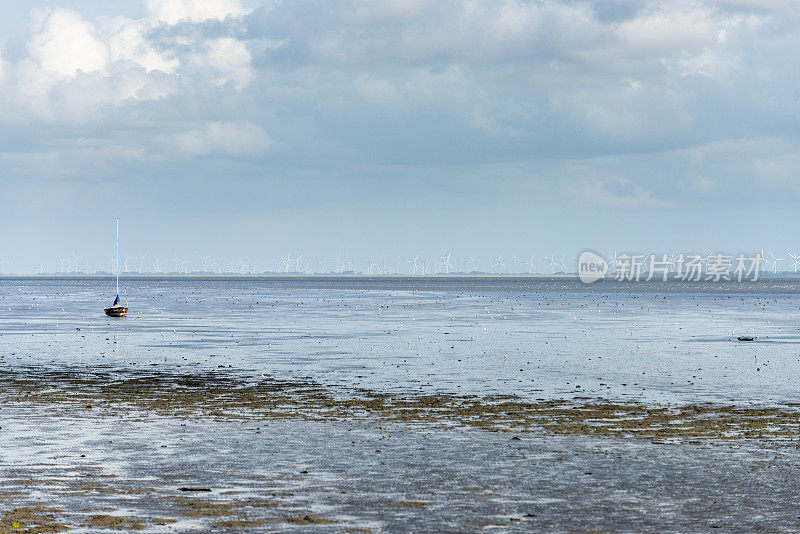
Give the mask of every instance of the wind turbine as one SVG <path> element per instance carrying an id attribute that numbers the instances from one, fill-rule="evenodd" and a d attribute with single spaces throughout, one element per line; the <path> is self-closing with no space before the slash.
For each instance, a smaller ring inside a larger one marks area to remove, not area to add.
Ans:
<path id="1" fill-rule="evenodd" d="M 177 273 L 180 272 L 178 266 L 183 261 L 176 255 L 178 254 L 174 253 L 174 257 L 172 261 L 174 265 L 174 271 L 172 271 Z"/>
<path id="2" fill-rule="evenodd" d="M 551 270 L 551 274 L 555 274 L 555 270 L 559 265 L 554 256 L 551 256 L 549 262 L 548 266 Z"/>
<path id="3" fill-rule="evenodd" d="M 533 274 L 533 270 L 535 269 L 535 257 L 532 255 L 528 261 L 523 264 L 529 266 L 529 274 Z"/>
<path id="4" fill-rule="evenodd" d="M 445 274 L 449 274 L 450 272 L 453 268 L 452 264 L 450 263 L 451 253 L 447 253 L 446 255 L 442 257 L 442 270 L 443 268 Z"/>
<path id="5" fill-rule="evenodd" d="M 609 257 L 608 266 L 608 270 L 612 272 L 616 271 L 615 270 L 615 267 L 618 262 L 617 259 L 617 252 L 615 251 L 614 250 L 613 255 L 610 259 Z M 674 259 L 674 255 L 673 253 L 673 257 Z"/>
<path id="6" fill-rule="evenodd" d="M 5 265 L 9 264 L 8 263 L 5 259 L 4 256 L 0 256 L 0 274 L 5 274 Z"/>
<path id="7" fill-rule="evenodd" d="M 561 259 L 561 264 L 562 272 L 566 273 L 567 269 L 567 265 L 565 263 L 565 256 L 563 253 Z"/>
<path id="8" fill-rule="evenodd" d="M 281 266 L 282 266 L 281 270 L 284 270 L 287 274 L 292 264 L 291 253 L 289 252 L 286 257 L 281 259 Z"/>
<path id="9" fill-rule="evenodd" d="M 202 261 L 203 268 L 203 272 L 206 273 L 208 270 L 209 265 L 210 265 L 208 260 L 212 257 L 210 256 L 204 256 L 206 257 L 201 257 Z"/>
<path id="10" fill-rule="evenodd" d="M 771 267 L 771 263 L 766 258 L 766 256 L 763 249 L 762 248 L 760 256 L 758 256 L 757 261 L 757 265 L 759 269 L 760 269 L 762 265 L 766 264 L 768 266 L 766 270 L 768 271 Z"/>
<path id="11" fill-rule="evenodd" d="M 411 265 L 411 274 L 413 275 L 417 274 L 418 266 L 417 262 L 419 258 L 419 254 L 414 258 L 408 260 L 408 261 Z"/>
<path id="12" fill-rule="evenodd" d="M 793 263 L 790 267 L 796 275 L 798 268 L 799 266 L 800 268 L 800 254 L 796 255 L 792 254 L 793 253 L 788 253 L 791 258 L 793 259 Z"/>
<path id="13" fill-rule="evenodd" d="M 477 271 L 477 266 L 479 262 L 478 258 L 474 257 L 470 257 L 470 261 L 473 265 L 473 271 Z"/>
<path id="14" fill-rule="evenodd" d="M 502 273 L 502 268 L 506 267 L 505 266 L 502 261 L 502 254 L 499 254 L 497 259 L 491 260 L 493 261 L 494 273 L 497 274 L 497 269 L 500 268 Z"/>
<path id="15" fill-rule="evenodd" d="M 777 263 L 780 261 L 784 261 L 784 259 L 782 258 L 776 258 L 772 252 L 770 251 L 769 253 L 771 257 L 772 270 L 773 274 L 776 274 L 777 270 Z"/>

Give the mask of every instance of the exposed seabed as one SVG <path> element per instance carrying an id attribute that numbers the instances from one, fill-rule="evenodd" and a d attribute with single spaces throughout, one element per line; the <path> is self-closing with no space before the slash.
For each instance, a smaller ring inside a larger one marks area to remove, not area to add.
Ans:
<path id="1" fill-rule="evenodd" d="M 244 531 L 277 530 L 355 532 L 516 530 L 581 531 L 796 530 L 800 525 L 795 500 L 799 490 L 798 412 L 792 407 L 759 409 L 714 405 L 695 405 L 666 408 L 595 400 L 534 402 L 511 397 L 399 396 L 367 391 L 333 391 L 309 381 L 289 382 L 263 377 L 227 377 L 224 372 L 179 375 L 150 372 L 25 372 L 5 374 L 0 381 L 2 399 L 0 531 L 42 532 L 152 531 Z"/>

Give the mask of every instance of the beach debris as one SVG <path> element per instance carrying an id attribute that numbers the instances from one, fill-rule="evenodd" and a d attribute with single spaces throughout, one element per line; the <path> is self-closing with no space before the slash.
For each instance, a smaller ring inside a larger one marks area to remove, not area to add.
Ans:
<path id="1" fill-rule="evenodd" d="M 186 487 L 181 487 L 180 486 L 179 491 L 188 492 L 210 492 L 213 491 L 209 488 Z"/>

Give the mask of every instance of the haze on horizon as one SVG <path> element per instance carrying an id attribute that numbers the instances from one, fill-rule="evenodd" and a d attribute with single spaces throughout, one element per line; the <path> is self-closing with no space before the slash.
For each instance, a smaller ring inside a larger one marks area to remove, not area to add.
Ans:
<path id="1" fill-rule="evenodd" d="M 481 270 L 489 271 L 488 258 L 575 254 L 580 250 L 675 251 L 800 252 L 795 232 L 800 191 L 800 73 L 800 4 L 789 0 L 543 1 L 495 0 L 317 1 L 269 2 L 229 0 L 42 0 L 5 6 L 0 33 L 0 250 L 11 272 L 58 271 L 60 258 L 81 255 L 93 271 L 113 254 L 115 216 L 121 219 L 122 250 L 129 256 L 243 258 L 272 270 L 287 252 L 311 258 L 406 259 L 420 254 L 432 260 L 444 253 L 482 258 Z"/>

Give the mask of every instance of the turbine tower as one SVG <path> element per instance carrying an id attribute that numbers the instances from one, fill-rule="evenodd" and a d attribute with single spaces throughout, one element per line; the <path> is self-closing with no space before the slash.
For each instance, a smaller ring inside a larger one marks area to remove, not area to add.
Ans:
<path id="1" fill-rule="evenodd" d="M 551 270 L 551 274 L 555 274 L 555 269 L 558 268 L 559 264 L 555 259 L 555 256 L 551 256 L 548 266 Z"/>
<path id="2" fill-rule="evenodd" d="M 77 255 L 73 252 L 74 270 L 75 273 L 79 272 L 79 268 L 80 262 L 83 258 Z"/>
<path id="3" fill-rule="evenodd" d="M 174 265 L 174 271 L 172 271 L 176 273 L 180 272 L 178 265 L 182 263 L 182 259 L 178 257 L 176 253 L 174 253 L 174 257 L 172 261 Z"/>
<path id="4" fill-rule="evenodd" d="M 535 257 L 532 255 L 528 261 L 523 264 L 529 266 L 529 274 L 533 274 L 533 270 L 535 269 Z"/>
<path id="5" fill-rule="evenodd" d="M 491 260 L 493 261 L 494 273 L 497 274 L 497 271 L 499 267 L 501 274 L 502 272 L 502 268 L 506 267 L 505 266 L 502 261 L 502 254 L 499 254 L 497 259 Z"/>
<path id="6" fill-rule="evenodd" d="M 417 260 L 418 262 L 420 255 L 419 257 L 419 253 L 417 256 L 413 258 L 408 260 L 408 261 L 411 265 L 411 274 L 414 275 L 417 273 L 418 267 Z"/>
<path id="7" fill-rule="evenodd" d="M 798 268 L 799 266 L 800 268 L 800 254 L 796 255 L 791 253 L 788 253 L 791 258 L 793 259 L 793 264 L 789 267 L 794 270 L 793 271 L 796 275 Z"/>
<path id="8" fill-rule="evenodd" d="M 442 261 L 441 263 L 444 274 L 449 274 L 450 272 L 453 268 L 452 264 L 450 263 L 451 253 L 447 253 L 446 255 L 442 257 Z"/>
<path id="9" fill-rule="evenodd" d="M 780 261 L 784 261 L 784 259 L 782 258 L 776 258 L 774 254 L 770 251 L 769 253 L 772 259 L 768 262 L 772 265 L 772 270 L 773 274 L 777 274 L 777 263 Z"/>

